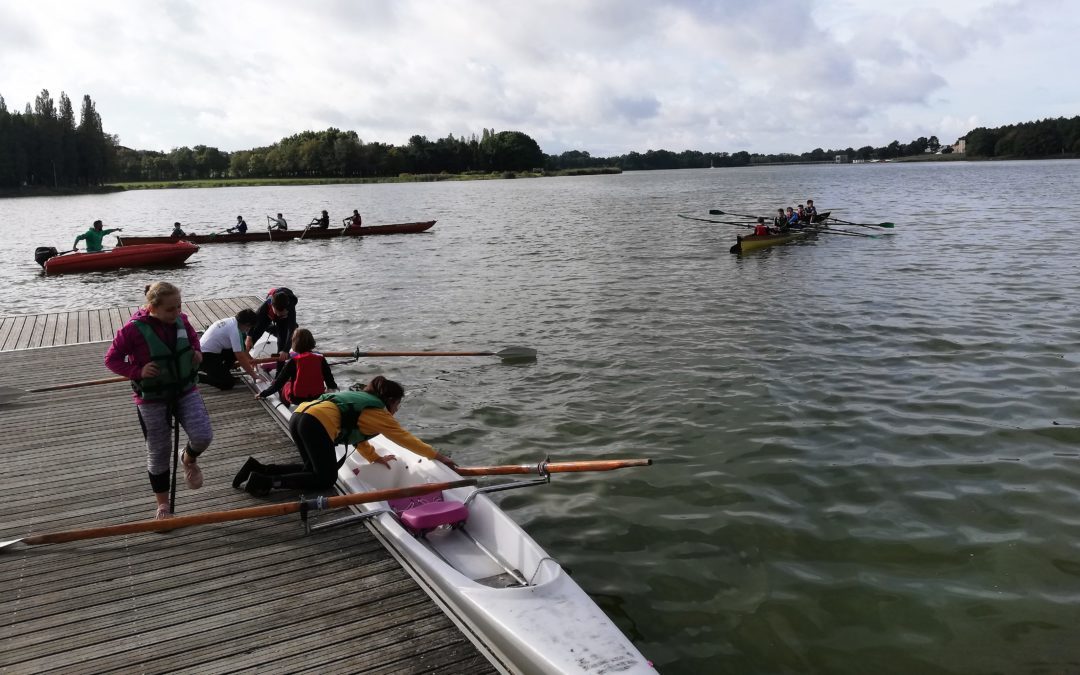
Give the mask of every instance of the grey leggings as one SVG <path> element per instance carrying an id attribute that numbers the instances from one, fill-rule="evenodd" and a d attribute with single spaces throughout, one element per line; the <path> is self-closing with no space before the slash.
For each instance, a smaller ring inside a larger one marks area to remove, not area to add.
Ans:
<path id="1" fill-rule="evenodd" d="M 154 476 L 168 475 L 171 469 L 172 433 L 168 418 L 166 404 L 161 402 L 146 402 L 137 406 L 146 440 L 147 452 L 147 467 L 155 492 L 159 492 Z M 178 404 L 178 414 L 180 423 L 188 438 L 187 446 L 188 452 L 192 457 L 197 457 L 211 444 L 213 434 L 207 410 L 197 388 L 181 397 Z"/>

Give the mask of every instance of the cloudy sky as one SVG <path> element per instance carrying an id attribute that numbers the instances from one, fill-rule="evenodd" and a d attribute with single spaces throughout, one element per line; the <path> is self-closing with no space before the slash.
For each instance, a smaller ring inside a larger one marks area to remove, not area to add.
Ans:
<path id="1" fill-rule="evenodd" d="M 549 154 L 573 148 L 604 156 L 648 149 L 775 152 L 885 144 L 934 134 L 947 144 L 972 128 L 1080 114 L 1080 87 L 1074 45 L 1080 32 L 1080 2 L 1069 0 L 933 0 L 358 0 L 95 0 L 91 2 L 0 0 L 0 91 L 9 109 L 20 110 L 44 88 L 56 98 L 64 90 L 78 107 L 84 93 L 95 101 L 106 130 L 128 147 L 162 150 L 205 143 L 229 151 L 267 145 L 303 129 L 354 129 L 363 140 L 403 144 L 413 134 L 438 137 L 480 134 L 483 128 L 525 131 Z"/>

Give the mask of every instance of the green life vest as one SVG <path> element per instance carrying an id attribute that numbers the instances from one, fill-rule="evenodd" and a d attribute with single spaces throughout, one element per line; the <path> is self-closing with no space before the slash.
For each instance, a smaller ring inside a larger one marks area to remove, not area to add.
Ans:
<path id="1" fill-rule="evenodd" d="M 178 318 L 175 323 L 176 331 L 176 346 L 173 350 L 156 334 L 151 326 L 140 320 L 133 321 L 147 344 L 152 362 L 158 365 L 160 373 L 156 376 L 142 379 L 134 383 L 139 397 L 146 401 L 166 400 L 179 395 L 196 383 L 198 375 L 193 359 L 194 352 L 191 348 L 183 321 Z"/>
<path id="2" fill-rule="evenodd" d="M 363 434 L 358 427 L 358 419 L 364 409 L 372 408 L 385 409 L 385 404 L 377 396 L 364 392 L 347 391 L 343 392 L 323 394 L 315 400 L 319 402 L 326 401 L 334 402 L 341 414 L 341 424 L 339 434 L 334 440 L 335 444 L 342 444 L 355 445 L 374 437 Z"/>

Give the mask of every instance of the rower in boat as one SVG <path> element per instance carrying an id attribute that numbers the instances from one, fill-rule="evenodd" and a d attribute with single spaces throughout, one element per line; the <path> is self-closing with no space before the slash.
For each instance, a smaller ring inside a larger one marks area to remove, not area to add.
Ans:
<path id="1" fill-rule="evenodd" d="M 765 223 L 765 217 L 758 217 L 757 222 L 754 228 L 754 236 L 767 236 L 771 234 L 769 227 Z"/>
<path id="2" fill-rule="evenodd" d="M 361 216 L 355 208 L 351 216 L 343 220 L 344 229 L 355 228 L 359 229 L 362 225 L 362 220 Z"/>
<path id="3" fill-rule="evenodd" d="M 787 227 L 791 229 L 803 229 L 804 225 L 800 220 L 799 216 L 792 207 L 787 207 L 785 211 L 785 215 Z"/>
<path id="4" fill-rule="evenodd" d="M 237 221 L 235 226 L 226 230 L 226 233 L 234 233 L 243 234 L 247 232 L 248 227 L 243 217 L 238 215 L 237 217 Z"/>
<path id="5" fill-rule="evenodd" d="M 122 231 L 122 228 L 117 228 L 103 229 L 103 224 L 101 220 L 95 220 L 91 228 L 84 233 L 76 237 L 72 250 L 77 250 L 78 243 L 82 240 L 86 240 L 86 248 L 87 252 L 99 252 L 103 251 L 102 240 L 108 234 Z"/>
<path id="6" fill-rule="evenodd" d="M 270 218 L 268 215 L 268 229 L 286 231 L 288 229 L 287 221 L 283 217 L 282 213 L 278 212 L 276 218 Z"/>
<path id="7" fill-rule="evenodd" d="M 170 236 L 174 238 L 179 238 L 187 235 L 182 229 L 180 222 L 174 222 L 173 229 Z"/>
<path id="8" fill-rule="evenodd" d="M 246 482 L 244 489 L 254 496 L 266 496 L 272 489 L 325 490 L 335 485 L 339 466 L 335 448 L 338 444 L 355 445 L 358 453 L 371 463 L 387 466 L 397 458 L 392 454 L 380 455 L 367 441 L 380 434 L 414 453 L 442 463 L 451 469 L 458 469 L 452 460 L 401 427 L 394 417 L 404 396 L 402 385 L 377 375 L 362 391 L 351 391 L 322 395 L 316 401 L 300 404 L 290 419 L 290 432 L 302 459 L 302 464 L 264 465 L 250 456 L 232 483 L 237 488 Z"/>
<path id="9" fill-rule="evenodd" d="M 273 383 L 256 395 L 255 399 L 265 399 L 278 392 L 280 400 L 287 405 L 294 405 L 315 400 L 329 389 L 337 391 L 338 387 L 328 363 L 323 355 L 314 351 L 316 340 L 307 328 L 298 328 L 294 333 L 291 345 L 290 358 L 279 371 Z"/>
<path id="10" fill-rule="evenodd" d="M 805 211 L 808 222 L 812 223 L 816 222 L 816 219 L 818 215 L 816 208 L 812 199 L 807 199 Z"/>
<path id="11" fill-rule="evenodd" d="M 321 215 L 317 218 L 313 218 L 312 221 L 309 225 L 309 227 L 315 227 L 318 229 L 329 229 L 330 221 L 327 210 L 322 210 Z"/>
<path id="12" fill-rule="evenodd" d="M 777 208 L 777 214 L 774 218 L 774 224 L 773 222 L 774 229 L 778 232 L 785 231 L 787 228 L 787 219 L 783 208 Z"/>

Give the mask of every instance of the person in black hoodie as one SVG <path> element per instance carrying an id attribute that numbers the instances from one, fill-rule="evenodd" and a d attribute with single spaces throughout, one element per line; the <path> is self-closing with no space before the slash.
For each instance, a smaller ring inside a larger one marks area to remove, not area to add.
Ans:
<path id="1" fill-rule="evenodd" d="M 290 289 L 283 287 L 270 289 L 265 300 L 256 311 L 256 317 L 254 325 L 249 329 L 245 342 L 246 351 L 250 352 L 256 342 L 264 333 L 269 332 L 275 336 L 277 341 L 277 352 L 280 361 L 286 361 L 293 334 L 297 327 L 295 309 L 298 303 L 298 299 Z"/>

